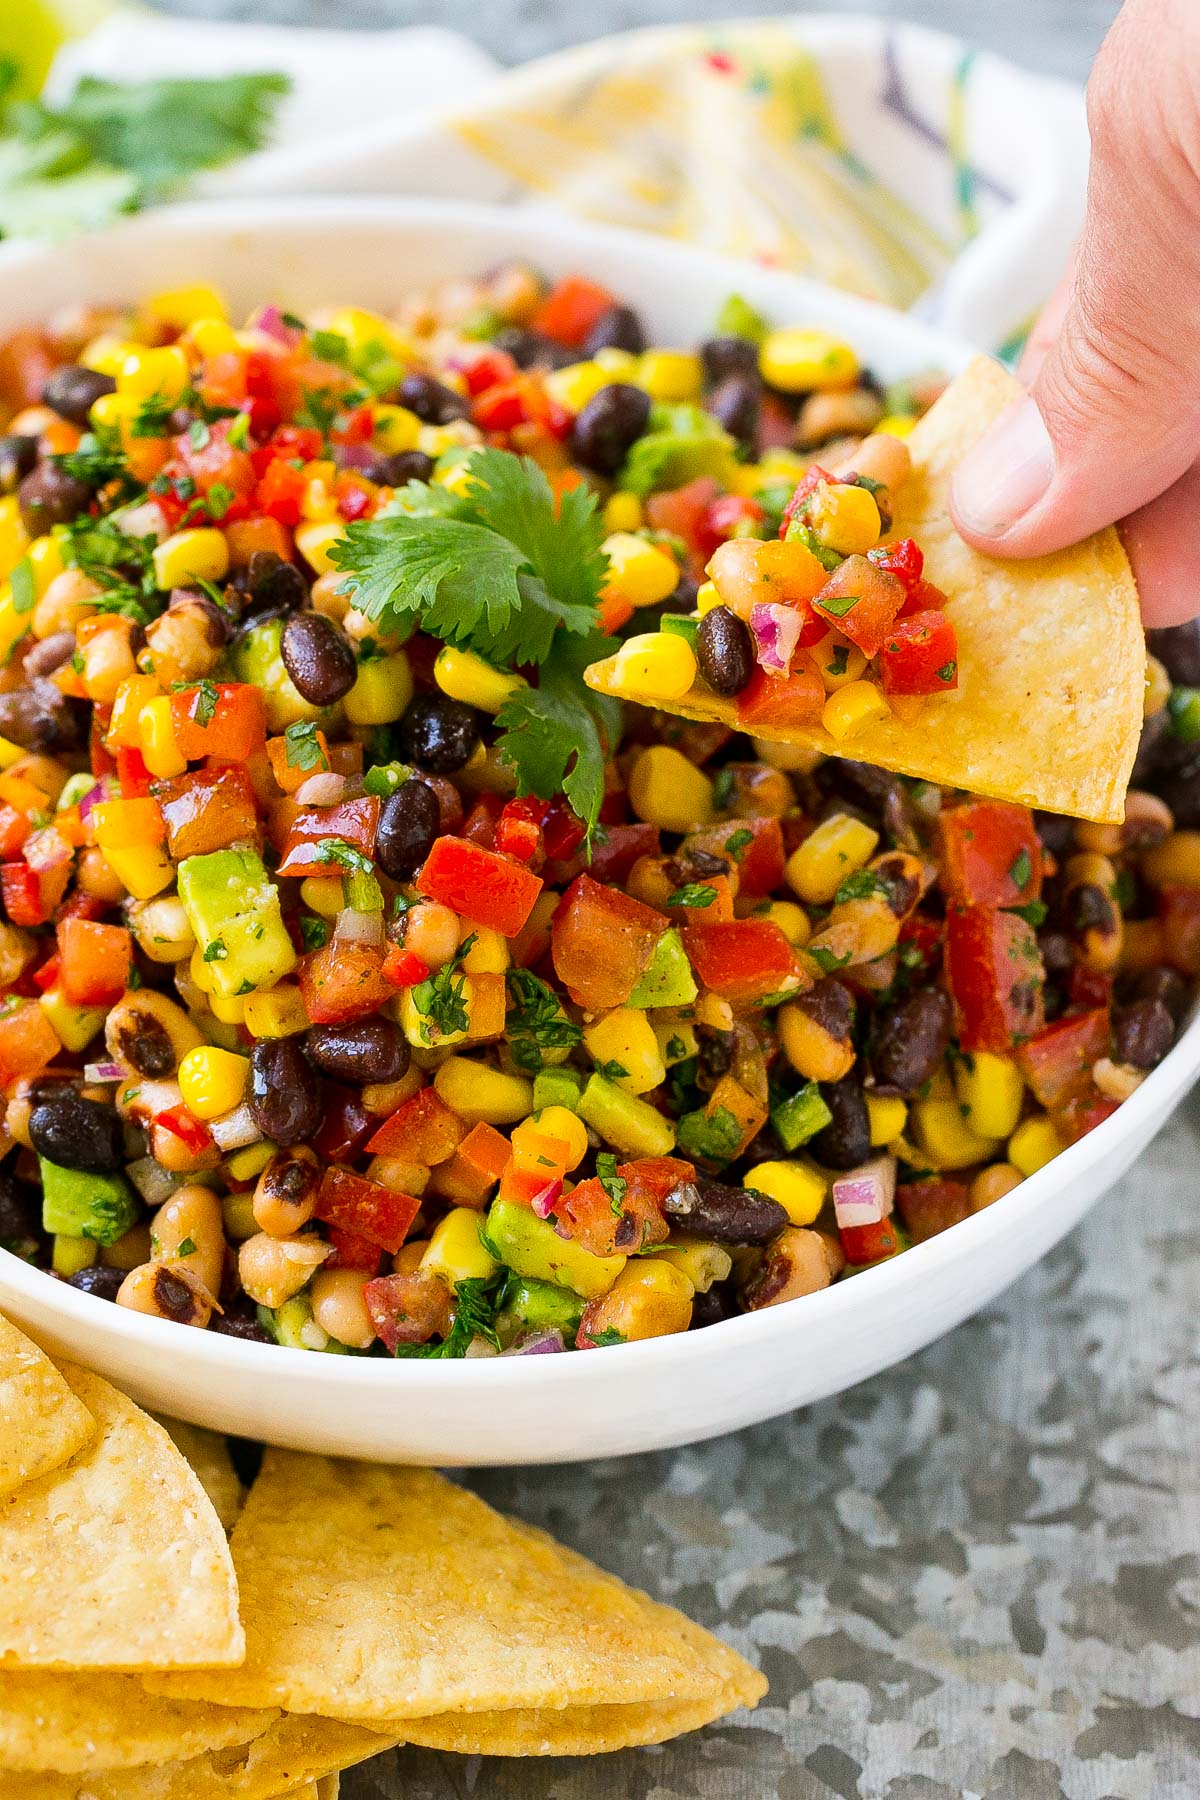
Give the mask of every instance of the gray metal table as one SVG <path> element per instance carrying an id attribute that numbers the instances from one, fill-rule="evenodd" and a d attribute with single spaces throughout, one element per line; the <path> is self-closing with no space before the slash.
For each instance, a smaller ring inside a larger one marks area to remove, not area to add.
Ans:
<path id="1" fill-rule="evenodd" d="M 1200 1100 L 1194 1100 L 1135 1170 L 1063 1247 L 994 1306 L 903 1367 L 819 1407 L 694 1450 L 567 1469 L 479 1474 L 472 1482 L 489 1500 L 538 1524 L 726 1635 L 763 1665 L 772 1693 L 751 1720 L 649 1751 L 593 1761 L 487 1762 L 409 1751 L 381 1759 L 344 1781 L 345 1800 L 609 1800 L 962 1800 L 1193 1800 L 1200 1791 L 1200 1254 L 1193 1170 L 1200 1166 Z M 471 33 L 506 62 L 637 23 L 765 11 L 750 0 L 311 0 L 170 0 L 178 14 L 369 26 L 433 21 Z M 879 8 L 959 32 L 1034 66 L 1081 78 L 1115 9 L 1113 0 L 885 0 Z"/>

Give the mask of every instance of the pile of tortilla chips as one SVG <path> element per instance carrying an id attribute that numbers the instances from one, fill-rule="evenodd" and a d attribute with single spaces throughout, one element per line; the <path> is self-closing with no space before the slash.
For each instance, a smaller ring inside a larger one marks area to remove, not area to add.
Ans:
<path id="1" fill-rule="evenodd" d="M 923 698 L 914 718 L 892 714 L 837 742 L 818 724 L 762 734 L 824 755 L 848 757 L 939 784 L 1085 819 L 1119 823 L 1142 725 L 1146 653 L 1136 587 L 1120 538 L 1111 528 L 1059 553 L 1025 561 L 1001 561 L 978 553 L 960 538 L 950 517 L 950 482 L 955 468 L 993 420 L 1024 390 L 997 364 L 981 356 L 949 387 L 908 438 L 914 468 L 897 497 L 889 541 L 912 537 L 924 552 L 926 577 L 944 591 L 958 646 L 958 688 Z M 615 656 L 592 665 L 584 677 L 595 690 L 698 720 L 738 726 L 737 701 L 719 697 L 700 678 L 679 701 L 630 685 L 626 669 Z"/>
<path id="2" fill-rule="evenodd" d="M 660 1742 L 760 1700 L 767 1683 L 739 1655 L 671 1609 L 653 1602 L 532 1528 L 503 1518 L 470 1493 L 429 1470 L 383 1467 L 269 1449 L 249 1495 L 243 1491 L 222 1438 L 190 1426 L 160 1425 L 100 1378 L 52 1359 L 0 1318 L 0 1794 L 7 1800 L 336 1800 L 339 1771 L 403 1742 L 470 1754 L 580 1755 Z"/>

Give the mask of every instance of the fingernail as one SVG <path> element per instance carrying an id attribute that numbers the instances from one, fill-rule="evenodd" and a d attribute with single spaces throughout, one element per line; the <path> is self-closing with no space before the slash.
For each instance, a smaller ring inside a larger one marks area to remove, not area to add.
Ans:
<path id="1" fill-rule="evenodd" d="M 998 537 L 1018 522 L 1045 494 L 1055 474 L 1055 460 L 1051 440 L 1033 398 L 1026 397 L 1013 404 L 993 424 L 956 470 L 952 486 L 954 505 L 961 523 L 980 536 Z"/>

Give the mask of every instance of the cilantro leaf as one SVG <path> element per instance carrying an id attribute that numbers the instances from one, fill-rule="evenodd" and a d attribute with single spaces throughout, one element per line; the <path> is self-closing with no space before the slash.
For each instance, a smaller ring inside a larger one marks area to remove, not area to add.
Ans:
<path id="1" fill-rule="evenodd" d="M 466 1001 L 466 976 L 456 975 L 460 965 L 477 939 L 472 932 L 458 947 L 453 957 L 429 978 L 411 989 L 413 1003 L 425 1021 L 421 1029 L 426 1042 L 431 1042 L 430 1024 L 442 1038 L 469 1030 L 469 1013 Z"/>
<path id="2" fill-rule="evenodd" d="M 297 720 L 287 726 L 283 734 L 285 743 L 285 757 L 287 765 L 305 771 L 316 769 L 328 770 L 329 764 L 318 738 L 318 730 L 315 720 Z"/>
<path id="3" fill-rule="evenodd" d="M 875 872 L 864 868 L 853 872 L 842 881 L 834 895 L 834 905 L 841 905 L 856 899 L 872 898 L 877 895 L 886 897 L 888 890 L 886 882 Z"/>
<path id="4" fill-rule="evenodd" d="M 609 650 L 611 641 L 597 632 L 583 638 L 559 638 L 540 670 L 538 685 L 517 689 L 507 698 L 496 719 L 503 733 L 498 741 L 502 756 L 516 769 L 518 792 L 552 800 L 563 792 L 587 828 L 589 842 L 597 822 L 604 795 L 604 763 L 620 742 L 621 705 L 583 686 L 582 670 Z"/>
<path id="5" fill-rule="evenodd" d="M 394 1354 L 397 1359 L 455 1359 L 464 1357 L 472 1341 L 478 1336 L 498 1351 L 500 1342 L 495 1329 L 495 1319 L 507 1271 L 502 1269 L 493 1275 L 465 1278 L 456 1283 L 454 1317 L 448 1336 L 439 1342 L 413 1345 L 398 1344 Z"/>
<path id="6" fill-rule="evenodd" d="M 596 1170 L 597 1178 L 610 1203 L 611 1209 L 616 1216 L 621 1214 L 628 1187 L 628 1181 L 619 1175 L 616 1155 L 610 1152 L 599 1152 L 596 1157 Z"/>
<path id="7" fill-rule="evenodd" d="M 506 972 L 506 984 L 511 1007 L 506 1024 L 506 1038 L 513 1061 L 523 1072 L 536 1074 L 545 1067 L 544 1050 L 572 1049 L 582 1040 L 582 1028 L 567 1017 L 557 996 L 548 984 L 524 968 L 511 967 Z"/>
<path id="8" fill-rule="evenodd" d="M 717 890 L 709 885 L 698 883 L 688 883 L 674 891 L 668 898 L 667 903 L 668 907 L 691 908 L 704 908 L 713 904 L 717 898 Z"/>

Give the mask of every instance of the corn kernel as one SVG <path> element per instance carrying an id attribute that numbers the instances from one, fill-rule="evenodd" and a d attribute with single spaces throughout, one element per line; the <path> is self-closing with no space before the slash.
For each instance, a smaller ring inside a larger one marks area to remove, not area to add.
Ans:
<path id="1" fill-rule="evenodd" d="M 742 1184 L 775 1200 L 785 1209 L 792 1226 L 807 1226 L 814 1222 L 823 1207 L 828 1191 L 828 1180 L 815 1165 L 805 1160 L 776 1160 L 763 1163 L 749 1169 Z"/>
<path id="2" fill-rule="evenodd" d="M 584 1028 L 584 1044 L 599 1066 L 614 1064 L 624 1072 L 610 1076 L 617 1085 L 629 1093 L 642 1094 L 658 1086 L 665 1078 L 665 1068 L 654 1031 L 644 1010 L 619 1006 Z"/>
<path id="3" fill-rule="evenodd" d="M 378 725 L 391 723 L 400 718 L 407 709 L 414 691 L 410 666 L 406 655 L 402 650 L 390 655 L 360 662 L 355 683 L 343 700 L 346 719 L 353 725 Z"/>
<path id="4" fill-rule="evenodd" d="M 967 1124 L 957 1099 L 920 1099 L 911 1108 L 916 1141 L 933 1167 L 939 1170 L 960 1168 L 989 1160 L 999 1147 L 997 1140 L 981 1136 Z"/>
<path id="5" fill-rule="evenodd" d="M 438 1223 L 420 1261 L 420 1267 L 441 1277 L 453 1288 L 463 1281 L 471 1279 L 486 1279 L 495 1273 L 499 1265 L 483 1245 L 480 1235 L 481 1215 L 476 1209 L 461 1206 L 452 1208 Z"/>
<path id="6" fill-rule="evenodd" d="M 273 988 L 254 992 L 245 996 L 244 1024 L 254 1038 L 272 1038 L 292 1035 L 307 1028 L 309 1020 L 299 988 L 282 983 Z"/>
<path id="7" fill-rule="evenodd" d="M 868 1094 L 867 1105 L 871 1147 L 886 1146 L 902 1134 L 906 1126 L 908 1110 L 906 1102 L 898 1097 Z"/>
<path id="8" fill-rule="evenodd" d="M 810 925 L 808 917 L 803 908 L 794 902 L 786 901 L 773 901 L 769 907 L 767 916 L 780 927 L 788 941 L 795 947 L 801 947 L 807 942 L 810 935 Z"/>
<path id="9" fill-rule="evenodd" d="M 7 770 L 29 753 L 23 748 L 0 735 L 0 771 Z"/>
<path id="10" fill-rule="evenodd" d="M 705 580 L 699 587 L 696 598 L 696 609 L 698 613 L 702 617 L 712 610 L 724 604 L 716 585 L 710 580 Z"/>
<path id="11" fill-rule="evenodd" d="M 617 491 L 610 496 L 604 507 L 603 518 L 606 530 L 611 533 L 635 533 L 645 522 L 641 500 L 632 493 Z"/>
<path id="12" fill-rule="evenodd" d="M 1180 829 L 1172 832 L 1160 843 L 1152 846 L 1145 853 L 1141 862 L 1141 871 L 1148 882 L 1155 887 L 1178 885 L 1193 889 L 1200 888 L 1200 830 Z"/>
<path id="13" fill-rule="evenodd" d="M 190 374 L 186 356 L 177 345 L 158 348 L 137 347 L 129 352 L 116 376 L 117 390 L 120 395 L 133 397 L 139 400 L 155 396 L 171 402 L 179 400 L 189 384 Z"/>
<path id="14" fill-rule="evenodd" d="M 203 359 L 234 352 L 238 347 L 237 334 L 224 319 L 214 316 L 196 320 L 185 332 L 182 342 L 191 347 Z"/>
<path id="15" fill-rule="evenodd" d="M 654 400 L 664 402 L 685 402 L 695 400 L 701 392 L 703 377 L 701 359 L 695 353 L 666 349 L 652 349 L 643 353 L 639 360 L 636 381 Z"/>
<path id="16" fill-rule="evenodd" d="M 435 1072 L 433 1085 L 437 1094 L 448 1108 L 469 1124 L 484 1123 L 497 1127 L 517 1122 L 529 1116 L 533 1102 L 532 1084 L 526 1077 L 492 1068 L 462 1056 L 450 1056 Z"/>
<path id="17" fill-rule="evenodd" d="M 471 457 L 455 451 L 441 460 L 433 478 L 434 482 L 459 497 L 466 497 L 477 484 L 472 472 Z"/>
<path id="18" fill-rule="evenodd" d="M 206 1121 L 220 1117 L 241 1105 L 251 1067 L 247 1058 L 212 1046 L 202 1046 L 189 1051 L 179 1064 L 178 1079 L 184 1102 L 196 1117 Z"/>
<path id="19" fill-rule="evenodd" d="M 22 519 L 19 502 L 16 493 L 0 497 L 0 577 L 7 577 L 26 554 L 30 545 L 30 540 Z"/>
<path id="20" fill-rule="evenodd" d="M 810 652 L 827 693 L 833 693 L 860 681 L 867 666 L 868 659 L 862 651 L 839 633 L 832 630 L 814 645 Z"/>
<path id="21" fill-rule="evenodd" d="M 300 898 L 303 905 L 325 919 L 335 918 L 345 904 L 342 878 L 338 877 L 326 877 L 310 876 L 303 880 L 300 887 Z"/>
<path id="22" fill-rule="evenodd" d="M 637 635 L 625 640 L 617 653 L 615 674 L 618 681 L 657 700 L 681 699 L 691 688 L 696 678 L 697 665 L 695 656 L 685 637 L 672 633 L 655 632 Z"/>
<path id="23" fill-rule="evenodd" d="M 188 761 L 179 751 L 173 726 L 170 699 L 166 696 L 160 696 L 143 705 L 138 715 L 138 729 L 142 757 L 149 772 L 156 777 L 165 778 L 185 773 Z"/>
<path id="24" fill-rule="evenodd" d="M 726 484 L 729 491 L 742 497 L 754 498 L 770 478 L 763 464 L 759 463 L 737 465 Z"/>
<path id="25" fill-rule="evenodd" d="M 197 283 L 155 293 L 145 304 L 145 311 L 181 333 L 205 320 L 224 321 L 229 317 L 224 297 L 211 284 Z"/>
<path id="26" fill-rule="evenodd" d="M 422 422 L 416 414 L 401 406 L 389 403 L 377 403 L 373 410 L 373 438 L 377 447 L 388 455 L 400 454 L 417 448 Z"/>
<path id="27" fill-rule="evenodd" d="M 601 389 L 612 384 L 617 377 L 594 361 L 582 361 L 551 372 L 546 375 L 544 385 L 551 398 L 572 413 L 579 413 Z"/>
<path id="28" fill-rule="evenodd" d="M 855 485 L 821 482 L 810 502 L 810 520 L 820 542 L 844 556 L 865 553 L 877 544 L 881 530 L 881 521 L 877 503 L 869 489 Z"/>
<path id="29" fill-rule="evenodd" d="M 771 386 L 789 393 L 843 389 L 853 386 L 859 375 L 858 359 L 852 348 L 825 331 L 817 328 L 785 328 L 769 332 L 760 347 L 759 368 L 764 380 Z"/>
<path id="30" fill-rule="evenodd" d="M 1007 1160 L 1017 1168 L 1023 1176 L 1031 1176 L 1057 1156 L 1064 1147 L 1052 1122 L 1046 1114 L 1028 1118 L 1020 1124 L 1008 1141 Z"/>
<path id="31" fill-rule="evenodd" d="M 229 566 L 229 552 L 224 533 L 213 527 L 180 530 L 157 546 L 152 553 L 156 584 L 164 592 L 198 579 L 218 582 L 227 574 Z"/>
<path id="32" fill-rule="evenodd" d="M 696 1292 L 707 1293 L 715 1282 L 726 1280 L 733 1268 L 732 1256 L 724 1246 L 704 1240 L 682 1240 L 657 1247 L 651 1255 L 681 1272 L 689 1281 Z"/>
<path id="33" fill-rule="evenodd" d="M 66 1050 L 73 1052 L 82 1051 L 102 1027 L 109 1008 L 83 1007 L 68 1002 L 60 987 L 55 986 L 41 995 L 39 1005 Z"/>
<path id="34" fill-rule="evenodd" d="M 785 870 L 786 880 L 803 902 L 814 905 L 826 905 L 832 901 L 843 880 L 870 861 L 878 842 L 878 833 L 863 822 L 846 814 L 836 813 L 819 824 L 788 858 Z"/>
<path id="35" fill-rule="evenodd" d="M 56 537 L 46 534 L 33 540 L 26 553 L 33 572 L 36 598 L 40 600 L 50 585 L 65 568 L 60 541 Z"/>
<path id="36" fill-rule="evenodd" d="M 297 549 L 317 575 L 324 574 L 335 566 L 330 558 L 333 547 L 344 539 L 345 527 L 340 519 L 308 522 L 296 528 L 294 536 Z"/>
<path id="37" fill-rule="evenodd" d="M 669 745 L 654 745 L 645 750 L 634 765 L 628 783 L 628 796 L 636 818 L 669 831 L 683 833 L 711 822 L 713 812 L 711 780 L 679 751 Z"/>
<path id="38" fill-rule="evenodd" d="M 601 546 L 609 561 L 604 591 L 606 595 L 621 597 L 636 608 L 655 604 L 667 598 L 678 585 L 680 570 L 675 558 L 646 539 L 628 531 L 611 533 Z"/>
<path id="39" fill-rule="evenodd" d="M 563 1105 L 555 1104 L 543 1108 L 533 1116 L 532 1123 L 539 1131 L 565 1144 L 569 1152 L 565 1167 L 569 1171 L 575 1169 L 586 1154 L 589 1143 L 587 1130 L 579 1116 Z"/>
<path id="40" fill-rule="evenodd" d="M 853 681 L 829 697 L 822 711 L 822 726 L 839 742 L 869 723 L 877 723 L 889 717 L 891 709 L 881 690 L 870 681 Z"/>
<path id="41" fill-rule="evenodd" d="M 461 967 L 467 975 L 493 974 L 504 974 L 511 964 L 511 955 L 507 939 L 500 932 L 484 927 L 473 927 L 465 934 L 473 940 L 462 958 Z"/>
<path id="42" fill-rule="evenodd" d="M 982 1137 L 1007 1138 L 1015 1131 L 1020 1118 L 1025 1088 L 1020 1069 L 1011 1057 L 984 1051 L 977 1051 L 963 1057 L 955 1063 L 953 1078 L 958 1099 L 964 1109 L 968 1126 Z"/>
<path id="43" fill-rule="evenodd" d="M 498 713 L 511 694 L 528 684 L 523 677 L 496 668 L 473 652 L 446 644 L 438 654 L 433 669 L 435 684 L 451 698 L 491 714 Z"/>
<path id="44" fill-rule="evenodd" d="M 220 1024 L 231 1027 L 244 1025 L 245 1015 L 245 997 L 238 995 L 227 995 L 216 991 L 208 996 L 208 1006 L 213 1018 Z M 222 1033 L 222 1041 L 228 1049 L 237 1041 L 236 1036 L 227 1037 Z M 217 1036 L 216 1027 L 209 1024 L 210 1035 Z"/>
<path id="45" fill-rule="evenodd" d="M 909 437 L 916 423 L 915 416 L 907 414 L 888 414 L 873 428 L 876 434 L 883 433 L 902 439 Z"/>
<path id="46" fill-rule="evenodd" d="M 172 884 L 175 878 L 175 868 L 160 846 L 146 845 L 125 849 L 102 844 L 101 849 L 106 862 L 135 899 L 148 899 Z"/>
<path id="47" fill-rule="evenodd" d="M 77 359 L 82 366 L 115 379 L 119 374 L 129 356 L 141 347 L 113 333 L 102 333 L 88 342 Z"/>
<path id="48" fill-rule="evenodd" d="M 411 341 L 385 316 L 365 308 L 346 306 L 337 309 L 330 317 L 327 328 L 345 339 L 351 352 L 362 352 L 380 349 L 395 360 L 406 362 L 413 360 L 415 353 Z"/>
<path id="49" fill-rule="evenodd" d="M 299 508 L 302 519 L 310 523 L 340 520 L 337 498 L 333 492 L 331 484 L 334 477 L 331 470 L 328 482 L 323 475 L 314 475 L 307 480 L 300 499 Z"/>
<path id="50" fill-rule="evenodd" d="M 594 360 L 597 365 L 606 371 L 611 381 L 636 382 L 638 363 L 638 356 L 616 346 L 602 346 L 595 354 Z"/>

